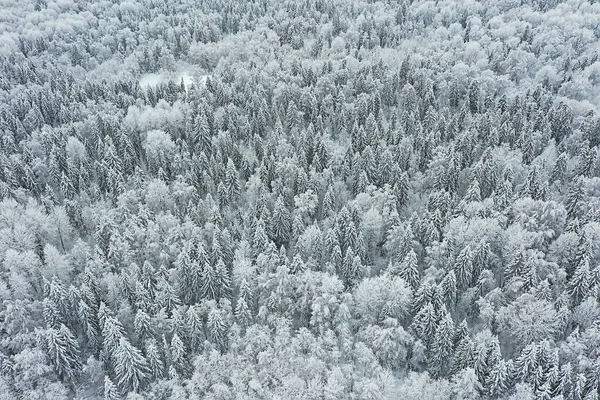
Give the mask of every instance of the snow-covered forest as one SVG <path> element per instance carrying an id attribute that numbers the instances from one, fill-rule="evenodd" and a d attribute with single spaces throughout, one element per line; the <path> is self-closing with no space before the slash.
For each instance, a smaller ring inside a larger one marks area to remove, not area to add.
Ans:
<path id="1" fill-rule="evenodd" d="M 0 9 L 0 399 L 304 400 L 476 400 L 598 400 L 600 383 L 600 3 L 590 0 L 247 0 L 1 0 Z"/>

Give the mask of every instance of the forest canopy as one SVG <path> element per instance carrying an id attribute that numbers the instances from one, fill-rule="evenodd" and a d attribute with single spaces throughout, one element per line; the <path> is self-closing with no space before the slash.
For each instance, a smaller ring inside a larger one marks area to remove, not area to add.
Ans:
<path id="1" fill-rule="evenodd" d="M 125 0 L 5 0 L 0 15 L 0 399 L 214 399 L 306 399 L 595 400 L 600 395 L 600 3 L 587 0 L 405 0 L 365 1 L 343 0 Z"/>

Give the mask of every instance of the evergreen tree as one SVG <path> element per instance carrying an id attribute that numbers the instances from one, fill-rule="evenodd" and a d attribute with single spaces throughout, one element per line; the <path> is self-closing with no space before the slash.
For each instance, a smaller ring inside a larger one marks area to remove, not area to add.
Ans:
<path id="1" fill-rule="evenodd" d="M 219 283 L 217 273 L 214 266 L 209 263 L 205 263 L 201 275 L 199 279 L 201 286 L 201 296 L 213 300 L 218 298 L 219 290 Z"/>
<path id="2" fill-rule="evenodd" d="M 252 321 L 252 315 L 250 310 L 244 298 L 240 297 L 237 302 L 235 310 L 235 314 L 236 320 L 239 325 L 244 328 L 248 327 Z"/>
<path id="3" fill-rule="evenodd" d="M 473 179 L 465 195 L 464 200 L 465 202 L 480 201 L 481 201 L 481 192 L 478 180 L 477 179 Z"/>
<path id="4" fill-rule="evenodd" d="M 427 303 L 419 310 L 415 316 L 411 325 L 412 330 L 414 331 L 417 337 L 429 346 L 434 338 L 434 334 L 438 326 L 438 322 L 435 309 L 431 303 Z"/>
<path id="5" fill-rule="evenodd" d="M 567 170 L 567 157 L 566 153 L 562 152 L 558 157 L 555 165 L 552 171 L 550 178 L 550 182 L 557 182 L 561 184 L 564 180 L 566 176 Z"/>
<path id="6" fill-rule="evenodd" d="M 592 275 L 590 270 L 589 261 L 587 258 L 584 258 L 577 267 L 569 283 L 570 293 L 572 297 L 577 303 L 587 296 L 588 292 L 590 288 L 592 279 Z"/>
<path id="7" fill-rule="evenodd" d="M 468 96 L 469 108 L 472 114 L 475 114 L 479 112 L 479 102 L 480 102 L 479 98 L 480 96 L 479 85 L 477 81 L 473 81 L 470 85 L 468 91 Z"/>
<path id="8" fill-rule="evenodd" d="M 491 396 L 496 396 L 501 395 L 511 387 L 512 387 L 511 377 L 512 373 L 512 360 L 506 361 L 501 359 L 497 364 L 493 366 L 487 379 L 485 385 L 488 391 Z"/>
<path id="9" fill-rule="evenodd" d="M 71 332 L 63 323 L 57 329 L 51 328 L 43 332 L 41 336 L 41 343 L 58 374 L 63 377 L 73 382 L 78 375 L 81 369 L 80 353 L 78 344 L 75 337 Z"/>
<path id="10" fill-rule="evenodd" d="M 457 281 L 456 276 L 454 270 L 450 270 L 444 277 L 441 284 L 445 300 L 451 307 L 456 302 L 457 298 Z"/>
<path id="11" fill-rule="evenodd" d="M 140 343 L 142 343 L 152 336 L 152 331 L 151 318 L 147 313 L 142 310 L 138 310 L 135 316 L 134 323 L 134 328 L 138 339 Z"/>
<path id="12" fill-rule="evenodd" d="M 104 381 L 104 400 L 119 400 L 122 398 L 121 397 L 116 386 L 108 376 L 105 376 Z"/>
<path id="13" fill-rule="evenodd" d="M 397 202 L 398 209 L 405 205 L 408 200 L 409 188 L 410 188 L 408 175 L 406 172 L 402 172 L 394 185 L 394 191 Z"/>
<path id="14" fill-rule="evenodd" d="M 472 251 L 470 246 L 466 246 L 458 255 L 455 263 L 453 268 L 457 279 L 457 283 L 459 288 L 466 289 L 469 285 L 472 279 L 473 267 L 473 256 Z"/>
<path id="15" fill-rule="evenodd" d="M 102 333 L 104 349 L 106 349 L 110 355 L 115 351 L 121 338 L 124 336 L 125 332 L 124 328 L 118 320 L 112 316 L 108 316 L 102 323 Z"/>
<path id="16" fill-rule="evenodd" d="M 190 367 L 187 355 L 188 354 L 184 344 L 180 337 L 175 333 L 171 341 L 170 350 L 170 358 L 171 364 L 175 369 L 180 376 L 186 376 L 189 372 Z"/>
<path id="17" fill-rule="evenodd" d="M 240 189 L 239 176 L 234 164 L 232 160 L 228 158 L 225 176 L 225 186 L 228 203 L 235 201 L 238 197 L 240 193 Z"/>
<path id="18" fill-rule="evenodd" d="M 418 266 L 417 257 L 415 252 L 412 248 L 405 257 L 400 267 L 399 276 L 403 278 L 415 291 L 418 287 L 420 282 L 420 274 Z"/>
<path id="19" fill-rule="evenodd" d="M 439 322 L 433 339 L 431 353 L 431 357 L 429 358 L 432 371 L 436 376 L 444 375 L 450 367 L 450 363 L 453 350 L 454 325 L 449 313 L 445 312 Z"/>
<path id="20" fill-rule="evenodd" d="M 147 358 L 149 368 L 152 376 L 158 379 L 162 378 L 164 373 L 164 365 L 162 357 L 159 348 L 159 343 L 153 338 L 149 338 L 145 343 L 144 352 L 146 360 Z"/>
<path id="21" fill-rule="evenodd" d="M 120 387 L 124 390 L 132 390 L 137 391 L 149 376 L 149 370 L 147 362 L 140 350 L 135 347 L 125 338 L 121 337 L 113 355 L 114 359 L 114 370 Z"/>
<path id="22" fill-rule="evenodd" d="M 227 327 L 226 323 L 223 318 L 222 314 L 220 310 L 216 308 L 212 308 L 208 315 L 208 329 L 212 340 L 218 347 L 222 351 L 224 351 L 226 344 L 226 339 Z"/>
<path id="23" fill-rule="evenodd" d="M 322 207 L 322 212 L 324 216 L 331 216 L 335 212 L 335 208 L 336 204 L 335 195 L 333 191 L 333 189 L 330 184 L 323 198 Z"/>
<path id="24" fill-rule="evenodd" d="M 217 290 L 219 297 L 229 297 L 231 293 L 231 280 L 228 269 L 222 259 L 219 259 L 214 269 L 215 274 L 216 284 Z"/>
<path id="25" fill-rule="evenodd" d="M 581 177 L 577 177 L 571 187 L 570 187 L 565 205 L 567 210 L 567 214 L 568 218 L 572 219 L 576 217 L 578 213 L 580 204 L 583 199 L 584 195 L 583 179 Z"/>

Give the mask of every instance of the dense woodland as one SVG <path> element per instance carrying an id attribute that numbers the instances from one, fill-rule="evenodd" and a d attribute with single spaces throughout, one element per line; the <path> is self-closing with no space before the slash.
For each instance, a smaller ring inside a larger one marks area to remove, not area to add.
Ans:
<path id="1" fill-rule="evenodd" d="M 5 0 L 0 15 L 0 399 L 213 400 L 221 399 L 598 400 L 600 379 L 600 3 L 589 0 L 409 0 L 374 2 L 347 0 L 111 0 Z"/>

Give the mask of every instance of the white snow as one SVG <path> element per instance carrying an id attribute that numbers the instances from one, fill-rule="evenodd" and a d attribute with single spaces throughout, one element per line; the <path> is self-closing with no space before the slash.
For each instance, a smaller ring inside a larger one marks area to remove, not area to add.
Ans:
<path id="1" fill-rule="evenodd" d="M 139 85 L 142 87 L 155 86 L 172 78 L 176 84 L 179 84 L 183 78 L 184 86 L 188 87 L 195 83 L 201 84 L 201 85 L 205 84 L 208 75 L 203 75 L 193 74 L 189 71 L 182 71 L 184 72 L 172 73 L 147 73 L 142 75 L 139 80 Z"/>
<path id="2" fill-rule="evenodd" d="M 163 79 L 164 78 L 160 75 L 155 73 L 148 73 L 142 75 L 139 80 L 139 84 L 141 87 L 154 86 L 158 85 Z"/>

